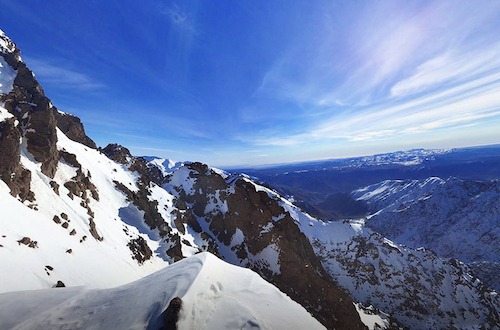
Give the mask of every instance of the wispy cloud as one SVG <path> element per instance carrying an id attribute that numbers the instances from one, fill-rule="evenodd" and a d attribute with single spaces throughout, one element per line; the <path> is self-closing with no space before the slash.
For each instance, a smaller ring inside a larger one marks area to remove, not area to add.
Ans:
<path id="1" fill-rule="evenodd" d="M 92 90 L 104 88 L 106 86 L 102 83 L 97 81 L 88 75 L 74 70 L 62 67 L 60 63 L 56 65 L 39 59 L 29 58 L 26 61 L 37 77 L 43 80 L 43 84 L 52 84 L 57 85 L 58 88 L 65 88 L 85 90 Z"/>
<path id="2" fill-rule="evenodd" d="M 420 89 L 465 75 L 469 76 L 484 68 L 484 64 L 498 55 L 498 45 L 490 45 L 492 36 L 484 34 L 484 26 L 496 18 L 495 10 L 500 9 L 498 4 L 493 4 L 480 6 L 464 3 L 458 5 L 452 1 L 421 3 L 420 8 L 413 8 L 409 5 L 396 2 L 380 2 L 365 3 L 363 10 L 357 11 L 347 25 L 338 25 L 334 19 L 317 25 L 321 27 L 297 38 L 301 46 L 288 49 L 282 57 L 278 59 L 263 77 L 262 82 L 258 89 L 257 95 L 295 101 L 313 106 L 333 106 L 338 105 L 361 106 L 378 102 L 391 95 L 400 96 Z M 441 66 L 446 63 L 446 68 L 432 74 L 432 70 Z M 333 32 L 326 33 L 324 25 L 328 25 Z M 437 75 L 442 76 L 434 83 L 430 84 Z M 306 49 L 315 49 L 315 53 L 309 54 Z M 315 38 L 314 35 L 324 35 L 324 38 Z M 469 62 L 473 56 L 477 56 L 476 60 Z M 454 75 L 452 69 L 459 69 Z"/>
<path id="3" fill-rule="evenodd" d="M 294 135 L 260 132 L 255 136 L 247 138 L 247 142 L 252 140 L 255 145 L 282 146 L 313 143 L 317 141 L 321 141 L 338 139 L 346 141 L 378 140 L 414 134 L 420 134 L 445 128 L 462 127 L 466 125 L 473 125 L 479 121 L 487 118 L 500 117 L 500 72 L 486 77 L 477 79 L 442 91 L 438 91 L 415 98 L 410 101 L 388 101 L 380 105 L 365 107 L 354 113 L 349 112 L 336 114 L 325 120 L 307 127 L 300 133 Z"/>
<path id="4" fill-rule="evenodd" d="M 421 92 L 450 83 L 455 84 L 470 80 L 477 76 L 486 76 L 496 72 L 500 71 L 500 43 L 495 44 L 488 45 L 478 50 L 473 50 L 468 52 L 448 51 L 432 58 L 417 67 L 412 75 L 397 82 L 390 90 L 392 96 L 400 97 L 413 93 Z"/>
<path id="5" fill-rule="evenodd" d="M 270 69 L 264 76 L 256 96 L 296 102 L 312 113 L 322 112 L 322 116 L 303 123 L 298 131 L 292 132 L 268 131 L 262 130 L 252 135 L 240 137 L 243 141 L 260 146 L 287 146 L 338 141 L 386 141 L 446 130 L 473 127 L 486 120 L 500 117 L 500 45 L 494 31 L 490 32 L 484 27 L 497 21 L 500 3 L 477 5 L 450 1 L 420 3 L 420 7 L 408 9 L 399 2 L 369 3 L 350 20 L 351 26 L 344 27 L 328 21 L 334 32 L 319 40 L 323 44 L 315 43 L 311 35 L 302 36 L 302 48 L 289 49 Z M 300 49 L 317 48 L 316 54 L 308 56 Z M 322 32 L 315 29 L 314 34 Z"/>

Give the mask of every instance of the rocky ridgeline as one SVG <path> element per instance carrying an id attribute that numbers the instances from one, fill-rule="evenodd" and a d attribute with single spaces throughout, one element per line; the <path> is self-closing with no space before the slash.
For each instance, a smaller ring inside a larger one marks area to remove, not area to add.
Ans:
<path id="1" fill-rule="evenodd" d="M 33 200 L 34 196 L 30 189 L 30 181 L 31 173 L 20 164 L 20 159 L 23 143 L 26 143 L 26 148 L 36 161 L 41 163 L 41 172 L 53 179 L 60 158 L 57 146 L 57 138 L 56 127 L 60 129 L 70 138 L 95 149 L 95 144 L 86 134 L 79 118 L 71 115 L 60 113 L 52 104 L 33 74 L 22 60 L 20 56 L 20 51 L 10 39 L 0 32 L 1 43 L 6 47 L 0 47 L 0 55 L 11 68 L 16 71 L 16 76 L 13 82 L 12 90 L 6 94 L 0 94 L 0 101 L 3 102 L 3 106 L 13 117 L 6 119 L 0 123 L 0 177 L 10 187 L 13 196 L 17 196 L 22 200 Z"/>

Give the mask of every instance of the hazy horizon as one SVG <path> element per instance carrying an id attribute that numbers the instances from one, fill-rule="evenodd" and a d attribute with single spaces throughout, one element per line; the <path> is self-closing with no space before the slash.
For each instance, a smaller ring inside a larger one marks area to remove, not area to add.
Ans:
<path id="1" fill-rule="evenodd" d="M 224 168 L 288 163 L 376 154 L 418 148 L 452 148 L 500 143 L 498 131 L 500 124 L 500 1 L 372 1 L 356 2 L 334 1 L 213 2 L 193 1 L 148 1 L 140 4 L 130 1 L 108 1 L 101 3 L 78 1 L 60 3 L 46 2 L 23 3 L 10 0 L 0 0 L 0 27 L 21 49 L 23 59 L 34 72 L 48 96 L 60 110 L 80 117 L 90 137 L 103 147 L 108 143 L 118 143 L 129 148 L 134 155 L 153 155 L 170 159 L 199 161 Z"/>

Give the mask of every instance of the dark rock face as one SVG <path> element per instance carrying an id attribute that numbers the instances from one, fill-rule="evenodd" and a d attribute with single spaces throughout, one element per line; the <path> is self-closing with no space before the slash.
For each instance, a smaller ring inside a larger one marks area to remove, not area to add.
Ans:
<path id="1" fill-rule="evenodd" d="M 91 148 L 96 149 L 97 147 L 94 141 L 86 135 L 84 127 L 79 118 L 75 116 L 57 111 L 56 110 L 55 115 L 57 123 L 57 127 L 69 138 L 74 141 L 78 142 L 87 146 Z"/>
<path id="2" fill-rule="evenodd" d="M 1 157 L 0 176 L 7 184 L 11 190 L 11 195 L 18 196 L 22 200 L 34 200 L 34 196 L 30 191 L 30 173 L 19 164 L 20 156 L 20 139 L 27 139 L 27 148 L 36 160 L 42 163 L 42 172 L 52 178 L 56 170 L 58 159 L 56 127 L 56 122 L 53 109 L 48 98 L 44 94 L 43 90 L 31 72 L 20 59 L 20 51 L 12 44 L 13 53 L 0 53 L 6 62 L 17 72 L 12 91 L 8 95 L 0 94 L 0 101 L 4 102 L 4 107 L 15 117 L 9 120 L 4 121 L 0 127 L 0 153 Z"/>
<path id="3" fill-rule="evenodd" d="M 9 119 L 0 123 L 0 178 L 10 187 L 12 196 L 18 196 L 23 201 L 27 200 L 34 201 L 34 193 L 30 190 L 31 172 L 20 165 L 20 147 L 19 143 L 21 136 L 21 131 L 15 126 L 14 119 Z"/>

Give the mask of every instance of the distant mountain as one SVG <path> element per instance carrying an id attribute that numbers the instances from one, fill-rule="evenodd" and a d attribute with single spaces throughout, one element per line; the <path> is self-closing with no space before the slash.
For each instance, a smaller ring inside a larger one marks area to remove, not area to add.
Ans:
<path id="1" fill-rule="evenodd" d="M 396 242 L 415 248 L 422 246 L 433 250 L 440 256 L 450 258 L 457 258 L 467 263 L 478 262 L 490 262 L 500 265 L 500 180 L 484 181 L 463 180 L 455 178 L 442 179 L 435 177 L 422 180 L 389 180 L 353 191 L 353 198 L 365 202 L 369 205 L 370 213 L 368 217 L 367 226 Z M 498 284 L 500 280 L 500 275 L 497 271 L 492 281 Z"/>
<path id="2" fill-rule="evenodd" d="M 435 150 L 419 149 L 362 157 L 339 159 L 283 165 L 257 169 L 236 169 L 235 172 L 244 172 L 275 188 L 284 195 L 293 196 L 295 202 L 311 213 L 324 219 L 358 218 L 365 210 L 361 208 L 355 208 L 340 209 L 334 205 L 357 204 L 352 200 L 347 200 L 353 190 L 387 180 L 425 179 L 432 176 L 447 178 L 451 176 L 463 179 L 474 180 L 489 180 L 500 179 L 500 144 L 490 146 Z"/>

